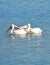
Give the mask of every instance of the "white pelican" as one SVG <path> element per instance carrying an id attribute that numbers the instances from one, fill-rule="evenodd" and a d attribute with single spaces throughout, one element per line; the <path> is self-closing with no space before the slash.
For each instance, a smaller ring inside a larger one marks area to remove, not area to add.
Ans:
<path id="1" fill-rule="evenodd" d="M 10 25 L 10 26 L 7 31 L 7 32 L 10 31 L 10 34 L 28 34 L 26 33 L 30 32 L 30 24 L 27 24 L 26 28 L 22 27 L 24 28 L 21 27 L 21 28 L 17 26 L 16 26 L 14 24 Z"/>
<path id="2" fill-rule="evenodd" d="M 15 24 L 11 24 L 6 32 L 7 33 L 8 32 L 13 33 L 14 28 L 15 29 L 19 29 L 19 27 L 14 25 Z"/>
<path id="3" fill-rule="evenodd" d="M 31 32 L 34 34 L 38 35 L 42 34 L 42 32 L 41 28 L 31 28 Z"/>

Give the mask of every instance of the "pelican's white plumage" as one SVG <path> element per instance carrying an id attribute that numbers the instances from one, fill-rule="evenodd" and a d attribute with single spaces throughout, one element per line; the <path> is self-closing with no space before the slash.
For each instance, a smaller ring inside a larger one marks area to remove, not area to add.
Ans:
<path id="1" fill-rule="evenodd" d="M 41 34 L 42 32 L 41 28 L 31 28 L 31 32 L 34 34 Z"/>
<path id="2" fill-rule="evenodd" d="M 19 34 L 20 35 L 30 33 L 30 32 L 36 35 L 39 35 L 43 33 L 41 32 L 43 32 L 41 28 L 31 28 L 30 24 L 28 23 L 27 25 L 19 27 L 13 24 L 11 25 L 10 26 L 7 31 L 7 32 L 10 31 L 10 34 Z"/>
<path id="3" fill-rule="evenodd" d="M 19 27 L 14 25 L 14 24 L 10 25 L 10 27 L 8 28 L 7 32 L 10 30 L 10 34 L 27 34 L 30 31 L 30 24 L 27 24 L 26 27 L 24 26 L 23 27 Z M 25 27 L 25 28 L 24 27 Z"/>
<path id="4" fill-rule="evenodd" d="M 13 34 L 26 34 L 27 32 L 23 29 L 16 29 L 18 30 L 13 30 Z"/>

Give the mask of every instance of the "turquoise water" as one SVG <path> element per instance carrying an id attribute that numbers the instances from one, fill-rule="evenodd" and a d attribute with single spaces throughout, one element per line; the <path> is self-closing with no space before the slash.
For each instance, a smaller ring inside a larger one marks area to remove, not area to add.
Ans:
<path id="1" fill-rule="evenodd" d="M 50 65 L 50 0 L 0 0 L 0 65 Z M 43 31 L 42 35 L 40 36 L 29 35 L 25 36 L 16 36 L 10 35 L 12 36 L 5 34 L 5 33 L 10 24 L 12 24 L 12 23 L 19 26 L 26 25 L 24 24 L 30 23 L 31 25 L 31 27 L 40 27 Z"/>

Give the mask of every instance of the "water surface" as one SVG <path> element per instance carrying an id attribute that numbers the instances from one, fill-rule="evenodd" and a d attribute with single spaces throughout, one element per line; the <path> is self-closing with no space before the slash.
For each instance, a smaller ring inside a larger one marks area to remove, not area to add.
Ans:
<path id="1" fill-rule="evenodd" d="M 12 1 L 8 0 L 0 0 L 0 65 L 50 65 L 50 1 L 48 0 L 10 0 Z M 30 23 L 31 25 L 31 27 L 40 27 L 43 31 L 42 35 L 40 36 L 29 35 L 25 36 L 16 36 L 10 35 L 12 36 L 5 34 L 5 33 L 7 29 L 12 23 L 19 26 L 26 25 L 24 24 Z"/>

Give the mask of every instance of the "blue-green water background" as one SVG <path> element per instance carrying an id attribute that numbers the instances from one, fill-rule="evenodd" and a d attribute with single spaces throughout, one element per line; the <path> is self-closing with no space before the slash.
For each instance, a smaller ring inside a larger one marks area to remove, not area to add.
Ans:
<path id="1" fill-rule="evenodd" d="M 50 65 L 50 0 L 0 0 L 0 65 Z M 10 36 L 5 34 L 5 32 L 10 24 L 12 24 L 12 23 L 19 26 L 26 25 L 24 24 L 30 23 L 31 25 L 31 27 L 40 27 L 43 31 L 43 32 L 42 36 L 37 37 L 35 36 L 29 36 L 29 35 L 25 37 L 17 36 L 13 37 L 15 36 Z"/>

